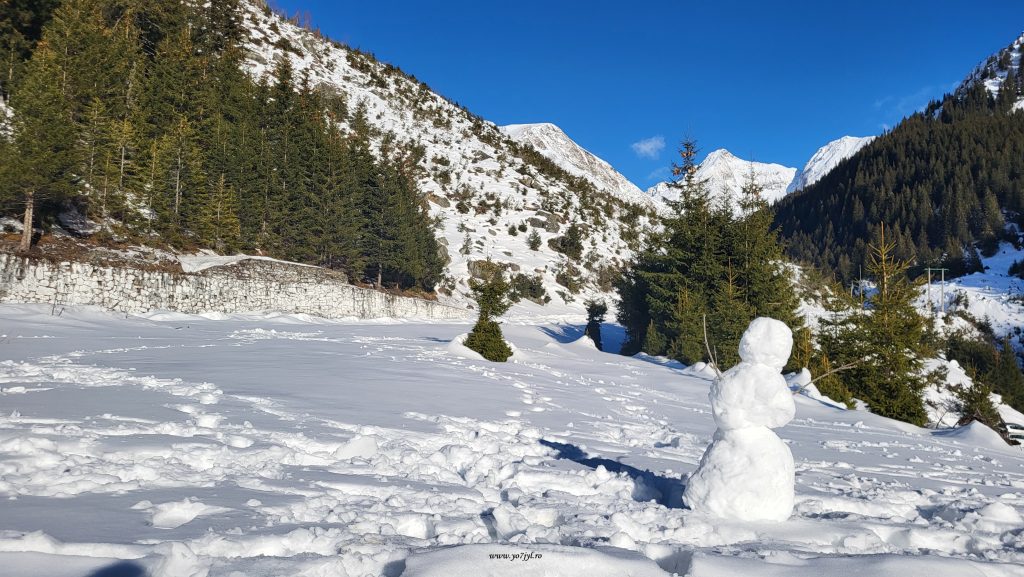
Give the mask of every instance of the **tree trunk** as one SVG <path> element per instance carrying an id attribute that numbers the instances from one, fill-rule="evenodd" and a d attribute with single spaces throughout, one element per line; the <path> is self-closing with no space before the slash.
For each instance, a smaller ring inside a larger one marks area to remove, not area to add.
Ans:
<path id="1" fill-rule="evenodd" d="M 34 199 L 34 191 L 28 193 L 26 197 L 26 204 L 23 227 L 23 232 L 19 248 L 19 252 L 27 252 L 31 249 L 31 245 L 33 233 Z"/>

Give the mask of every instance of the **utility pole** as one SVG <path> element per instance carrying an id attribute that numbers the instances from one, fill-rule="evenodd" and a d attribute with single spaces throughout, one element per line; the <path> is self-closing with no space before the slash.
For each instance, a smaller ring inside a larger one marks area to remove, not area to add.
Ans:
<path id="1" fill-rule="evenodd" d="M 931 296 L 931 268 L 925 268 L 928 276 L 926 293 L 927 293 L 928 312 L 931 317 L 934 317 L 934 313 L 933 304 Z"/>
<path id="2" fill-rule="evenodd" d="M 862 311 L 865 307 L 864 284 L 862 265 L 859 268 L 859 274 L 858 289 L 860 293 L 861 301 L 861 305 Z"/>
<path id="3" fill-rule="evenodd" d="M 949 269 L 943 268 L 926 268 L 928 275 L 928 292 L 929 310 L 934 315 L 934 309 L 931 298 L 931 292 L 932 272 L 940 272 L 941 277 L 940 294 L 940 309 L 942 314 L 945 314 L 946 310 L 945 297 L 945 272 Z"/>
<path id="4" fill-rule="evenodd" d="M 938 270 L 942 271 L 941 272 L 941 306 L 941 310 L 944 316 L 946 311 L 945 294 L 945 280 L 944 276 L 947 269 L 943 268 Z"/>

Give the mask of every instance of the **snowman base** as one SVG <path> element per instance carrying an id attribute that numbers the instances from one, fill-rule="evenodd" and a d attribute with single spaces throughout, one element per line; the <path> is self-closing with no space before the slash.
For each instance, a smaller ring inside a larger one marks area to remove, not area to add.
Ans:
<path id="1" fill-rule="evenodd" d="M 791 452 L 784 442 L 771 430 L 764 426 L 729 430 L 717 430 L 694 475 L 690 478 L 683 497 L 685 503 L 692 509 L 716 518 L 750 521 L 784 521 L 791 516 L 794 503 L 794 464 Z"/>

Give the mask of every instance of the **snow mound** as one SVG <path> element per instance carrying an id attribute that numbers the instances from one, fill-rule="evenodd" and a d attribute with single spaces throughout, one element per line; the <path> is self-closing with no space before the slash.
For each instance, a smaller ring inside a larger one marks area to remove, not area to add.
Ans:
<path id="1" fill-rule="evenodd" d="M 574 577 L 582 575 L 589 577 L 664 577 L 668 574 L 651 560 L 637 553 L 613 548 L 598 548 L 594 549 L 551 545 L 532 545 L 528 548 L 500 545 L 481 545 L 458 546 L 415 554 L 408 558 L 402 577 Z"/>
<path id="2" fill-rule="evenodd" d="M 712 383 L 710 396 L 715 423 L 722 429 L 740 429 L 750 427 L 778 428 L 791 421 L 795 413 L 795 406 L 792 394 L 778 370 L 768 366 L 744 361 L 729 370 Z"/>
<path id="3" fill-rule="evenodd" d="M 985 447 L 993 449 L 1006 450 L 1010 448 L 998 433 L 987 426 L 977 421 L 973 421 L 968 425 L 951 429 L 935 431 L 933 436 L 943 437 L 956 440 L 966 444 Z"/>
<path id="4" fill-rule="evenodd" d="M 191 498 L 187 498 L 180 501 L 170 502 L 154 505 L 148 501 L 142 501 L 131 508 L 139 510 L 146 510 L 151 512 L 151 522 L 154 527 L 169 529 L 177 528 L 190 522 L 200 516 L 213 515 L 230 511 L 228 508 L 208 505 Z"/>
<path id="5" fill-rule="evenodd" d="M 686 489 L 685 500 L 691 508 L 717 518 L 751 521 L 784 521 L 791 515 L 794 501 L 793 485 L 794 469 L 793 457 L 784 442 L 771 430 L 762 426 L 733 430 L 718 430 L 708 450 L 702 458 L 699 466 Z"/>

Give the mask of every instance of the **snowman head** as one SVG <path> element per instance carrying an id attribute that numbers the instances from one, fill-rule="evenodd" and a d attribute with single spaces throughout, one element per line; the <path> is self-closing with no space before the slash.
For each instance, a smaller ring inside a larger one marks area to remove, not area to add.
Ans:
<path id="1" fill-rule="evenodd" d="M 781 371 L 785 365 L 791 353 L 793 343 L 792 332 L 785 324 L 780 321 L 765 317 L 761 317 L 752 321 L 742 336 L 739 347 L 740 358 L 745 362 L 766 365 Z"/>

